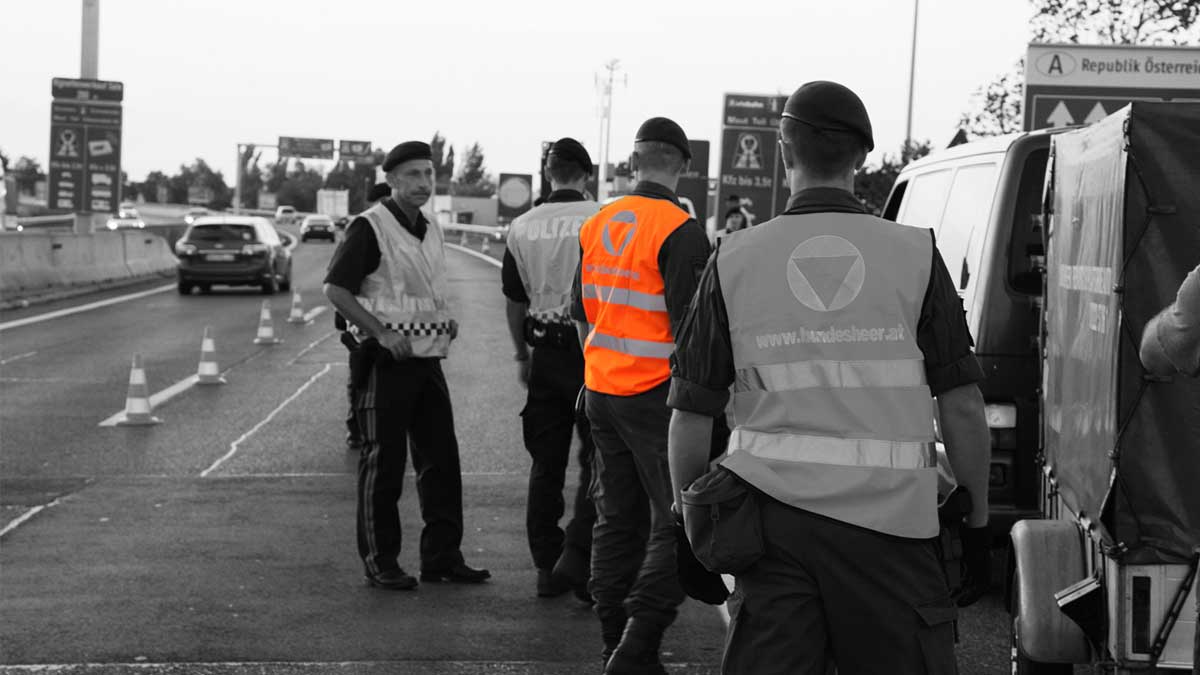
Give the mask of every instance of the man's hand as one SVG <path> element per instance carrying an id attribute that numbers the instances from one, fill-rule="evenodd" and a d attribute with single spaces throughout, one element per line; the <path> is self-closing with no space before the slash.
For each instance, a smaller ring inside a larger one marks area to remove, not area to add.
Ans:
<path id="1" fill-rule="evenodd" d="M 450 337 L 451 341 L 455 340 L 458 336 L 459 328 L 458 322 L 454 319 L 449 320 L 450 333 Z"/>
<path id="2" fill-rule="evenodd" d="M 962 568 L 961 585 L 954 593 L 955 602 L 960 607 L 966 607 L 977 601 L 987 593 L 991 584 L 991 533 L 988 525 L 981 527 L 964 526 L 961 530 L 962 556 L 961 564 Z"/>
<path id="3" fill-rule="evenodd" d="M 412 348 L 411 343 L 408 337 L 400 333 L 392 331 L 385 331 L 378 339 L 379 344 L 390 352 L 394 360 L 402 360 L 412 355 Z"/>

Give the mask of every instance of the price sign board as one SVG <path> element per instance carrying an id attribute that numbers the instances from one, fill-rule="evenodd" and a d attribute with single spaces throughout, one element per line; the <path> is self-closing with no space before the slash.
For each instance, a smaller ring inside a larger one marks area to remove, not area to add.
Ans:
<path id="1" fill-rule="evenodd" d="M 53 78 L 52 92 L 48 203 L 50 209 L 80 212 L 116 212 L 121 199 L 121 167 L 123 82 Z"/>

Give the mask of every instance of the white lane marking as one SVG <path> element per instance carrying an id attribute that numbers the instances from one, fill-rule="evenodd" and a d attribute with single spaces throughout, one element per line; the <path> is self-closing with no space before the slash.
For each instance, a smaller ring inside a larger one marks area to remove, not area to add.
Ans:
<path id="1" fill-rule="evenodd" d="M 13 362 L 34 356 L 39 352 L 35 351 L 31 351 L 29 352 L 9 357 L 0 361 L 0 366 L 6 365 Z"/>
<path id="2" fill-rule="evenodd" d="M 174 397 L 196 385 L 198 381 L 198 374 L 193 374 L 186 378 L 177 382 L 162 390 L 153 394 L 149 398 L 150 406 L 152 409 L 157 407 Z M 114 426 L 125 417 L 125 411 L 121 410 L 98 424 L 102 427 L 110 427 Z"/>
<path id="3" fill-rule="evenodd" d="M 496 267 L 502 267 L 502 263 L 494 258 L 487 255 L 459 245 L 447 242 L 443 244 L 447 247 L 483 260 L 491 264 Z"/>
<path id="4" fill-rule="evenodd" d="M 293 393 L 273 410 L 262 420 L 232 443 L 229 451 L 201 473 L 200 477 L 206 477 L 226 461 L 236 454 L 241 444 L 266 425 L 281 411 L 305 391 L 320 378 L 331 370 L 333 364 L 326 364 L 323 368 L 312 376 Z"/>
<path id="5" fill-rule="evenodd" d="M 339 661 L 323 662 L 288 661 L 186 662 L 118 662 L 62 664 L 3 665 L 4 672 L 26 673 L 86 672 L 95 669 L 101 669 L 107 672 L 145 671 L 182 672 L 181 667 L 188 672 L 207 672 L 258 673 L 279 671 L 313 673 L 381 671 L 404 672 L 394 669 L 410 664 L 425 665 L 424 661 L 401 660 L 397 661 Z M 485 661 L 439 660 L 437 664 L 440 672 L 481 672 L 480 668 L 490 672 L 542 672 L 546 665 L 562 666 L 565 672 L 578 672 L 577 664 L 557 661 L 527 661 L 523 660 Z M 671 671 L 679 669 L 691 671 L 698 668 L 707 669 L 709 664 L 681 661 L 666 661 Z"/>
<path id="6" fill-rule="evenodd" d="M 294 365 L 297 361 L 319 345 L 333 335 L 337 331 L 330 331 L 311 343 L 299 352 L 297 355 L 287 362 L 288 366 Z"/>
<path id="7" fill-rule="evenodd" d="M 14 530 L 22 524 L 27 521 L 40 512 L 48 507 L 54 506 L 61 502 L 61 497 L 47 504 L 39 505 L 28 510 L 24 513 L 11 521 L 2 529 L 0 529 L 0 538 Z"/>
<path id="8" fill-rule="evenodd" d="M 307 323 L 312 322 L 316 317 L 325 312 L 328 308 L 322 305 L 314 308 L 302 316 L 303 320 Z"/>
<path id="9" fill-rule="evenodd" d="M 0 323 L 0 332 L 10 329 L 42 322 L 99 308 L 129 301 L 169 291 L 176 288 L 176 284 L 170 284 L 135 293 L 116 297 L 83 305 L 63 309 L 11 321 Z"/>

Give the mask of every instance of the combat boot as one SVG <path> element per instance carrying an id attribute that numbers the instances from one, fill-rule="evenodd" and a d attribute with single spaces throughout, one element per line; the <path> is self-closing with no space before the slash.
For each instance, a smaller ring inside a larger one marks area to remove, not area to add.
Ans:
<path id="1" fill-rule="evenodd" d="M 637 618 L 629 618 L 620 641 L 606 665 L 603 675 L 666 675 L 666 670 L 659 660 L 659 652 L 664 628 Z"/>

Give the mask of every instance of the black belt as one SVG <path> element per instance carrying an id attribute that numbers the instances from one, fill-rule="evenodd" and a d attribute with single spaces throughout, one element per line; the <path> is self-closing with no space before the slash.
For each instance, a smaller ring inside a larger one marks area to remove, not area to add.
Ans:
<path id="1" fill-rule="evenodd" d="M 578 334 L 574 326 L 568 324 L 547 322 L 531 317 L 526 317 L 524 324 L 524 336 L 526 343 L 533 347 L 550 347 L 562 349 L 567 349 L 577 344 L 578 340 Z"/>

